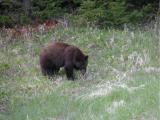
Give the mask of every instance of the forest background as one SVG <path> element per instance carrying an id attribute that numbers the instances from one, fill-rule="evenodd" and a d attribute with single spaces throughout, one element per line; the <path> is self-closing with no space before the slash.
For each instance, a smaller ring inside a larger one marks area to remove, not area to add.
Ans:
<path id="1" fill-rule="evenodd" d="M 36 20 L 38 20 L 42 22 L 48 19 L 63 19 L 70 21 L 70 23 L 78 25 L 87 25 L 85 24 L 95 25 L 101 27 L 108 27 L 112 26 L 116 27 L 120 27 L 125 24 L 133 25 L 150 23 L 151 21 L 155 20 L 159 13 L 158 14 L 159 4 L 160 4 L 159 0 L 105 0 L 0 0 L 0 27 L 12 27 L 16 25 L 22 25 L 31 24 Z"/>

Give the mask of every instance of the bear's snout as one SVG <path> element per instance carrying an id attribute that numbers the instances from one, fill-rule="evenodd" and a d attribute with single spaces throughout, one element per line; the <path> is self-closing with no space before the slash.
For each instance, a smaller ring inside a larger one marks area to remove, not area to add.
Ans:
<path id="1" fill-rule="evenodd" d="M 83 76 L 86 72 L 86 69 L 82 69 L 81 72 Z"/>

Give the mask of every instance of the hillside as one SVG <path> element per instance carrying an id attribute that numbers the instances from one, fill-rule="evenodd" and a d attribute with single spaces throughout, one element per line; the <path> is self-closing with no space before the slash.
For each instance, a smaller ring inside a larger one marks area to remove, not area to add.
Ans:
<path id="1" fill-rule="evenodd" d="M 124 30 L 110 29 L 102 29 L 87 27 L 80 27 L 82 28 L 57 26 L 52 31 L 43 34 L 39 33 L 36 33 L 23 39 L 15 39 L 8 43 L 1 46 L 0 53 L 0 119 L 3 120 L 109 120 L 156 120 L 160 119 L 159 97 L 160 93 L 160 32 L 159 34 L 160 28 L 155 29 L 151 27 L 144 29 L 133 29 L 125 28 Z M 51 81 L 42 75 L 39 66 L 39 56 L 40 50 L 44 45 L 56 40 L 62 41 L 64 42 L 75 45 L 82 49 L 89 57 L 88 69 L 85 77 L 82 77 L 77 71 L 76 75 L 77 77 L 76 81 L 68 81 L 66 77 L 63 68 L 56 77 L 55 75 Z M 0 36 L 1 44 L 10 38 Z"/>

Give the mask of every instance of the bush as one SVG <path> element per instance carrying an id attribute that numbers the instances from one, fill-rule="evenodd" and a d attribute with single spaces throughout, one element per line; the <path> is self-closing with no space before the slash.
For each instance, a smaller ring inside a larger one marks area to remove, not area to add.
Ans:
<path id="1" fill-rule="evenodd" d="M 9 27 L 13 27 L 15 24 L 15 22 L 13 18 L 9 16 L 2 16 L 4 15 L 0 16 L 0 27 L 4 27 L 2 26 Z"/>
<path id="2" fill-rule="evenodd" d="M 125 24 L 135 24 L 144 23 L 149 20 L 153 20 L 155 13 L 155 9 L 153 5 L 153 4 L 150 3 L 142 4 L 140 9 L 139 7 L 141 6 L 136 6 L 136 4 L 132 3 L 122 0 L 112 1 L 112 0 L 107 2 L 94 0 L 84 0 L 78 10 L 78 13 L 76 17 L 72 17 L 72 20 L 77 21 L 78 24 L 83 24 L 81 25 L 88 24 L 88 23 L 91 24 L 97 25 L 101 27 L 106 27 L 110 26 L 121 27 Z M 132 9 L 129 8 L 131 7 Z M 81 22 L 83 23 L 80 23 Z"/>
<path id="3" fill-rule="evenodd" d="M 82 19 L 86 20 L 91 23 L 96 23 L 102 19 L 104 18 L 105 14 L 105 9 L 104 8 L 99 6 L 99 7 L 96 6 L 96 2 L 95 1 L 91 1 L 89 0 L 87 1 L 83 1 L 83 2 L 79 10 L 80 18 L 84 18 Z"/>
<path id="4" fill-rule="evenodd" d="M 24 7 L 25 1 L 23 0 L 13 0 L 15 1 L 9 0 L 2 0 L 2 2 L 0 2 L 0 14 L 3 16 L 0 16 L 0 27 L 5 26 L 9 27 L 14 25 L 16 21 L 16 24 L 29 24 L 31 19 L 33 20 L 38 19 L 41 21 L 43 21 L 47 19 L 56 18 L 60 18 L 66 15 L 69 15 L 66 17 L 70 18 L 75 23 L 79 25 L 94 25 L 102 27 L 106 27 L 110 26 L 119 27 L 123 26 L 125 24 L 137 24 L 142 23 L 149 22 L 154 19 L 155 16 L 157 15 L 159 2 L 158 0 L 139 0 L 139 3 L 134 0 L 106 0 L 108 1 L 102 0 L 49 0 L 30 0 L 30 4 L 28 4 L 28 9 L 26 5 Z M 27 11 L 28 15 L 24 16 L 24 15 Z"/>
<path id="5" fill-rule="evenodd" d="M 25 17 L 24 15 L 20 17 L 20 23 L 21 25 L 25 24 L 29 24 L 30 22 L 30 18 L 26 16 Z"/>

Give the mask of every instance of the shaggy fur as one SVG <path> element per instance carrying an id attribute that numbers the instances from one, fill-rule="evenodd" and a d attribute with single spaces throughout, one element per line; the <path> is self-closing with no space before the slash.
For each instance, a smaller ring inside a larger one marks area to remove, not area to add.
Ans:
<path id="1" fill-rule="evenodd" d="M 74 80 L 73 70 L 75 69 L 78 70 L 82 70 L 80 71 L 84 74 L 86 71 L 87 66 L 88 62 L 88 56 L 83 54 L 83 53 L 78 47 L 64 43 L 58 42 L 54 43 L 52 43 L 47 46 L 43 48 L 40 54 L 40 61 L 41 69 L 43 74 L 46 75 L 50 76 L 58 72 L 60 68 L 60 67 L 64 67 L 68 79 Z"/>

